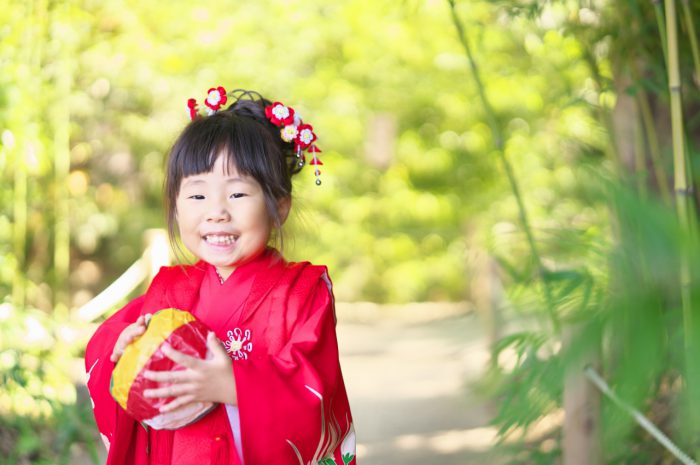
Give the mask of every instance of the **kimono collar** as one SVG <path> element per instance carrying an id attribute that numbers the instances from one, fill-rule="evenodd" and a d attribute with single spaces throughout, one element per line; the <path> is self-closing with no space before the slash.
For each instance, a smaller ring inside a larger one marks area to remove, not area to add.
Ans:
<path id="1" fill-rule="evenodd" d="M 229 279 L 235 276 L 235 278 L 240 278 L 265 271 L 275 266 L 279 261 L 283 262 L 283 258 L 277 250 L 271 247 L 267 247 L 264 251 L 252 260 L 241 265 L 235 268 L 231 275 L 226 279 Z"/>
<path id="2" fill-rule="evenodd" d="M 199 261 L 194 265 L 185 266 L 179 265 L 161 269 L 148 290 L 143 310 L 144 313 L 151 313 L 155 310 L 168 307 L 190 310 L 196 303 L 202 282 L 209 264 L 203 261 Z M 279 278 L 286 264 L 280 253 L 275 248 L 267 247 L 261 254 L 252 260 L 236 268 L 230 278 L 235 274 L 252 274 L 256 277 L 250 290 L 253 303 L 266 295 Z M 244 313 L 250 313 L 254 308 L 250 308 Z"/>

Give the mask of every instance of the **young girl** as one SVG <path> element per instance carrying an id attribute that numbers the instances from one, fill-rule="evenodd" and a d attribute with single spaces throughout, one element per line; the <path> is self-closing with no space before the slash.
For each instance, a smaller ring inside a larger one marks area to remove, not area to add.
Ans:
<path id="1" fill-rule="evenodd" d="M 177 238 L 200 260 L 194 265 L 161 268 L 145 295 L 135 299 L 101 325 L 88 343 L 85 360 L 96 423 L 108 449 L 107 465 L 175 464 L 297 465 L 347 465 L 355 461 L 355 434 L 339 363 L 331 282 L 324 266 L 286 262 L 277 250 L 268 246 L 272 238 L 279 238 L 291 206 L 291 179 L 306 163 L 304 151 L 314 158 L 307 164 L 319 165 L 312 127 L 301 122 L 292 109 L 277 102 L 273 104 L 254 92 L 238 90 L 227 94 L 222 87 L 211 89 L 205 102 L 209 116 L 198 116 L 195 100 L 188 101 L 192 121 L 182 132 L 169 154 L 165 187 L 168 226 L 172 241 Z M 161 409 L 163 413 L 176 411 L 194 403 L 215 403 L 217 407 L 198 421 L 175 430 L 153 430 L 131 418 L 109 395 L 111 373 L 127 345 L 145 331 L 150 315 L 165 307 L 190 311 L 211 330 L 207 344 L 213 356 L 203 360 L 190 357 L 165 345 L 161 350 L 180 367 L 176 371 L 143 373 L 145 378 L 160 383 L 158 388 L 145 391 L 144 396 L 174 399 Z M 222 108 L 230 97 L 234 102 L 226 109 Z"/>

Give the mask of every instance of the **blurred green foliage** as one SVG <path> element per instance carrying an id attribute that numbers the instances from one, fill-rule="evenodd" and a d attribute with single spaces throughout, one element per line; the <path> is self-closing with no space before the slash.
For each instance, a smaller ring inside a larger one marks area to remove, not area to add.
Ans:
<path id="1" fill-rule="evenodd" d="M 52 314 L 76 308 L 94 296 L 141 255 L 143 230 L 163 226 L 162 199 L 163 164 L 170 144 L 187 121 L 185 102 L 188 97 L 201 98 L 211 85 L 251 88 L 292 105 L 315 126 L 324 153 L 323 186 L 317 189 L 309 172 L 302 172 L 296 181 L 295 215 L 289 221 L 285 253 L 292 259 L 306 259 L 330 265 L 338 299 L 401 303 L 419 300 L 459 300 L 471 297 L 468 284 L 480 271 L 470 266 L 470 250 L 489 249 L 506 268 L 528 276 L 532 271 L 518 225 L 518 214 L 494 153 L 492 136 L 451 23 L 447 4 L 436 0 L 417 2 L 364 1 L 216 2 L 211 7 L 189 2 L 79 1 L 5 0 L 6 8 L 0 8 L 0 114 L 2 182 L 0 212 L 0 293 L 7 296 L 9 319 L 22 320 L 30 308 Z M 533 224 L 550 260 L 580 264 L 588 258 L 587 245 L 608 236 L 607 213 L 588 173 L 603 162 L 607 133 L 591 114 L 590 101 L 600 98 L 582 56 L 583 47 L 556 24 L 542 27 L 530 18 L 508 15 L 491 2 L 475 1 L 460 4 L 495 111 L 507 132 L 506 151 L 518 173 Z M 509 288 L 516 294 L 533 295 L 532 287 L 514 280 Z M 69 269 L 62 275 L 58 249 L 69 247 Z M 13 417 L 7 409 L 0 416 L 36 425 L 36 416 Z M 63 244 L 57 231 L 67 221 L 71 242 Z M 11 341 L 0 342 L 3 354 L 21 350 Z M 78 353 L 84 334 L 61 353 Z M 43 380 L 54 387 L 69 387 L 68 380 Z M 69 158 L 69 172 L 60 173 L 61 156 Z M 30 370 L 17 359 L 6 370 Z M 58 137 L 68 131 L 67 147 Z"/>
<path id="2" fill-rule="evenodd" d="M 295 182 L 294 213 L 286 228 L 285 253 L 291 260 L 309 260 L 330 266 L 338 300 L 389 302 L 478 299 L 479 281 L 487 272 L 475 257 L 484 252 L 494 259 L 507 295 L 500 308 L 512 331 L 495 345 L 492 375 L 501 403 L 495 422 L 503 433 L 526 428 L 561 408 L 563 377 L 569 363 L 593 345 L 604 345 L 603 370 L 615 388 L 666 425 L 685 421 L 675 410 L 656 408 L 667 399 L 681 402 L 683 324 L 679 311 L 679 255 L 694 253 L 659 190 L 662 184 L 651 164 L 653 137 L 642 130 L 640 166 L 629 154 L 641 111 L 633 106 L 643 98 L 650 104 L 665 177 L 672 173 L 666 74 L 652 2 L 629 0 L 469 0 L 456 3 L 494 114 L 486 114 L 450 17 L 448 1 L 220 1 L 208 3 L 113 0 L 0 0 L 0 297 L 0 375 L 4 380 L 0 406 L 0 455 L 16 463 L 50 463 L 69 460 L 73 443 L 92 444 L 91 416 L 83 411 L 64 362 L 80 355 L 90 328 L 70 323 L 69 314 L 108 285 L 142 254 L 144 230 L 164 226 L 161 191 L 165 156 L 172 141 L 187 122 L 186 98 L 202 98 L 211 85 L 250 88 L 291 105 L 315 127 L 323 153 L 323 187 L 316 187 L 310 172 L 302 172 Z M 642 445 L 630 421 L 605 404 L 604 429 L 610 463 L 640 463 L 664 455 L 657 447 Z M 513 166 L 543 263 L 533 261 L 487 118 L 492 115 L 503 130 L 505 155 Z M 687 42 L 681 46 L 690 166 L 697 166 L 698 92 Z M 561 349 L 561 334 L 547 321 L 542 286 L 549 288 L 558 325 L 582 324 L 584 337 L 568 351 Z M 550 463 L 560 446 L 530 445 L 514 459 L 519 463 Z M 52 437 L 51 447 L 40 448 L 31 430 L 40 426 Z M 510 352 L 516 363 L 506 367 L 498 361 Z"/>
<path id="3" fill-rule="evenodd" d="M 75 445 L 79 445 L 97 462 L 97 453 L 94 435 L 92 413 L 89 402 L 76 403 L 76 391 L 71 377 L 83 370 L 78 358 L 81 349 L 75 344 L 77 330 L 71 322 L 58 319 L 38 310 L 27 310 L 23 312 L 12 312 L 9 304 L 2 304 L 0 308 L 0 342 L 0 386 L 0 451 L 2 463 L 66 464 L 73 463 Z"/>
<path id="4" fill-rule="evenodd" d="M 143 229 L 163 226 L 161 186 L 163 161 L 171 142 L 188 120 L 182 108 L 188 96 L 200 98 L 212 83 L 253 88 L 291 104 L 316 127 L 324 153 L 323 188 L 316 188 L 307 172 L 296 179 L 296 215 L 288 226 L 288 257 L 329 264 L 339 299 L 397 302 L 464 299 L 468 231 L 493 223 L 492 217 L 510 221 L 516 216 L 492 156 L 490 136 L 449 21 L 446 6 L 442 2 L 410 3 L 346 1 L 329 4 L 309 2 L 218 2 L 216 9 L 178 1 L 165 8 L 147 2 L 112 2 L 54 3 L 40 15 L 41 2 L 19 3 L 5 12 L 13 26 L 3 37 L 5 66 L 1 117 L 18 142 L 5 156 L 8 169 L 35 145 L 36 166 L 30 168 L 28 211 L 34 213 L 27 235 L 25 268 L 32 283 L 50 282 L 51 251 L 51 235 L 36 233 L 50 230 L 56 219 L 47 201 L 52 199 L 52 130 L 47 116 L 54 107 L 65 107 L 70 115 L 70 174 L 66 180 L 70 209 L 72 296 L 84 298 L 105 286 L 141 254 Z M 566 140 L 584 136 L 599 142 L 584 105 L 571 100 L 571 82 L 585 81 L 585 71 L 576 65 L 580 52 L 555 31 L 541 39 L 533 35 L 527 22 L 498 19 L 487 3 L 473 3 L 468 10 L 479 25 L 479 45 L 495 106 L 512 134 L 508 148 L 520 170 L 529 174 L 523 188 L 537 192 L 529 201 L 536 216 L 567 224 L 580 213 L 573 197 L 569 206 L 558 205 L 556 191 L 574 188 L 572 167 L 551 173 L 559 158 L 577 156 L 578 147 L 562 147 Z M 55 95 L 56 72 L 71 74 L 70 94 Z M 87 261 L 100 275 L 87 283 L 74 274 Z M 3 213 L 9 229 L 11 210 Z M 53 299 L 48 289 L 37 293 Z M 10 279 L 2 283 L 9 293 Z"/>
<path id="5" fill-rule="evenodd" d="M 575 210 L 570 198 L 586 199 L 586 217 L 605 219 L 582 230 L 573 223 L 554 224 L 558 211 L 550 211 L 550 228 L 539 230 L 537 218 L 533 223 L 543 263 L 523 257 L 524 240 L 491 242 L 493 254 L 516 259 L 499 259 L 502 269 L 508 272 L 506 313 L 511 332 L 496 342 L 488 386 L 498 390 L 499 410 L 495 420 L 504 438 L 523 435 L 522 444 L 514 448 L 512 463 L 559 463 L 563 443 L 561 424 L 528 438 L 526 434 L 562 414 L 565 382 L 582 360 L 594 365 L 623 399 L 651 418 L 686 452 L 698 459 L 697 437 L 699 412 L 697 374 L 698 302 L 697 193 L 682 191 L 678 179 L 686 166 L 692 169 L 687 177 L 691 186 L 697 182 L 697 149 L 700 138 L 696 108 L 700 103 L 699 58 L 692 53 L 697 40 L 690 26 L 700 14 L 697 3 L 677 2 L 678 53 L 680 60 L 685 159 L 674 165 L 672 156 L 680 147 L 671 141 L 671 116 L 664 36 L 656 18 L 665 29 L 663 2 L 612 1 L 606 2 L 497 2 L 496 10 L 517 20 L 533 21 L 544 40 L 556 29 L 561 46 L 573 53 L 587 78 L 570 82 L 569 96 L 576 107 L 588 110 L 579 122 L 567 119 L 565 105 L 560 114 L 575 153 L 562 168 L 553 164 L 552 170 L 573 170 L 568 190 L 556 190 L 553 206 Z M 603 398 L 599 433 L 602 439 L 603 463 L 666 463 L 672 456 L 637 427 L 631 417 Z M 684 228 L 683 211 L 675 208 L 684 194 L 691 200 L 690 226 Z M 603 153 L 606 161 L 596 166 L 580 154 Z M 553 325 L 544 309 L 551 306 L 556 309 Z M 525 200 L 538 194 L 523 188 Z M 517 181 L 528 182 L 521 167 Z M 537 216 L 538 206 L 527 206 Z"/>

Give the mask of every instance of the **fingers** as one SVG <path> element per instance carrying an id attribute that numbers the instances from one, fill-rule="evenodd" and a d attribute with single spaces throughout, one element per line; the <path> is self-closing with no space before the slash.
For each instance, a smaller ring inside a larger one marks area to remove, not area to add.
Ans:
<path id="1" fill-rule="evenodd" d="M 185 405 L 194 401 L 194 396 L 190 395 L 186 395 L 177 398 L 169 403 L 159 408 L 160 413 L 165 413 L 173 411 Z"/>
<path id="2" fill-rule="evenodd" d="M 176 350 L 171 347 L 169 343 L 164 343 L 161 347 L 162 352 L 169 358 L 173 361 L 182 366 L 187 368 L 194 369 L 198 368 L 201 364 L 201 359 L 190 356 Z"/>
<path id="3" fill-rule="evenodd" d="M 143 395 L 147 398 L 161 398 L 176 397 L 179 399 L 185 397 L 193 398 L 191 392 L 193 388 L 190 384 L 173 384 L 168 386 L 152 389 L 144 390 Z"/>
<path id="4" fill-rule="evenodd" d="M 133 326 L 136 328 L 141 328 L 145 329 L 146 321 L 145 317 L 144 315 L 140 315 L 132 326 Z"/>
<path id="5" fill-rule="evenodd" d="M 215 358 L 218 356 L 218 358 L 224 357 L 228 358 L 228 355 L 224 347 L 216 336 L 215 333 L 210 331 L 207 337 L 207 347 L 211 351 Z"/>
<path id="6" fill-rule="evenodd" d="M 142 335 L 145 331 L 146 330 L 145 325 L 144 327 L 142 323 L 132 328 L 132 329 L 127 335 L 127 337 L 124 345 L 128 345 L 128 343 L 129 343 L 138 336 Z"/>
<path id="7" fill-rule="evenodd" d="M 113 352 L 110 357 L 111 361 L 116 363 L 120 358 L 128 344 L 132 342 L 136 337 L 142 335 L 146 329 L 143 323 L 144 319 L 141 315 L 135 323 L 126 328 L 120 336 L 115 345 Z"/>
<path id="8" fill-rule="evenodd" d="M 144 378 L 161 383 L 173 383 L 177 382 L 179 383 L 191 381 L 191 374 L 187 372 L 182 370 L 172 371 L 156 371 L 148 370 L 144 372 Z"/>

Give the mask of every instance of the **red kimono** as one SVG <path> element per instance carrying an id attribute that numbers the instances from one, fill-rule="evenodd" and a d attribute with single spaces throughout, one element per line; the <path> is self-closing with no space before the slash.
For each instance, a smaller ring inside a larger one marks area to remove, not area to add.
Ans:
<path id="1" fill-rule="evenodd" d="M 192 266 L 162 267 L 144 296 L 135 299 L 101 325 L 88 343 L 85 359 L 89 390 L 99 431 L 109 446 L 107 465 L 317 465 L 346 465 L 355 463 L 355 433 L 338 359 L 333 296 L 326 268 L 303 263 L 286 263 L 274 249 L 268 249 L 257 258 L 237 268 L 222 285 L 213 267 L 204 261 Z M 114 363 L 109 359 L 119 333 L 141 315 L 172 307 L 190 311 L 216 334 L 232 357 L 238 402 L 238 406 L 220 405 L 199 421 L 174 431 L 150 429 L 140 424 L 119 407 L 108 392 Z"/>

